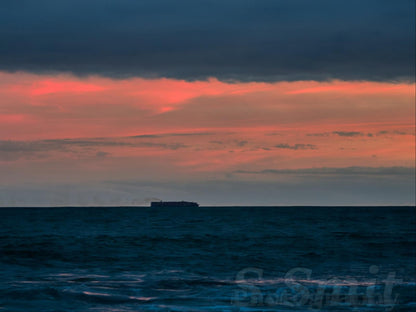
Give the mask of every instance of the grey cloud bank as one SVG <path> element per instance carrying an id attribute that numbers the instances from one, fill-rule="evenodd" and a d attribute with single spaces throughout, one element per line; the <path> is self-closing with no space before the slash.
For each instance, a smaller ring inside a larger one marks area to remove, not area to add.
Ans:
<path id="1" fill-rule="evenodd" d="M 411 0 L 392 1 L 382 0 L 357 1 L 305 0 L 277 1 L 268 0 L 192 1 L 149 0 L 139 1 L 115 0 L 9 1 L 0 2 L 0 70 L 10 71 L 55 72 L 72 72 L 78 75 L 102 75 L 114 77 L 167 77 L 192 80 L 214 77 L 223 80 L 259 81 L 300 80 L 328 80 L 332 79 L 388 81 L 414 81 L 415 66 L 414 23 L 415 2 Z"/>

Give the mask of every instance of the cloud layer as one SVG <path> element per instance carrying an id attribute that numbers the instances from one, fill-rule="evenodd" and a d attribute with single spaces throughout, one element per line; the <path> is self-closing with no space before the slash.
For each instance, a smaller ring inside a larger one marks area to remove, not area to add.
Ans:
<path id="1" fill-rule="evenodd" d="M 51 72 L 64 71 L 82 75 L 102 75 L 116 77 L 167 77 L 191 80 L 215 77 L 221 80 L 258 81 L 307 80 L 327 80 L 332 79 L 385 81 L 408 80 L 414 81 L 415 65 L 414 25 L 415 21 L 415 2 L 411 0 L 392 1 L 388 0 L 346 1 L 318 0 L 293 0 L 289 1 L 255 0 L 204 1 L 182 0 L 177 1 L 163 0 L 129 1 L 125 0 L 63 0 L 59 1 L 42 0 L 38 1 L 0 1 L 0 43 L 0 70 L 15 71 Z"/>

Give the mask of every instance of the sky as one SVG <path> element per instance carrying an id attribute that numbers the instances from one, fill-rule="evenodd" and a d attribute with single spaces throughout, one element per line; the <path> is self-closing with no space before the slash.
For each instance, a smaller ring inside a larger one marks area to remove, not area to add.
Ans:
<path id="1" fill-rule="evenodd" d="M 196 0 L 88 0 L 56 1 L 4 0 L 0 5 L 0 206 L 102 206 L 147 205 L 153 200 L 192 200 L 204 205 L 415 205 L 415 0 L 368 0 L 364 1 L 302 0 Z"/>

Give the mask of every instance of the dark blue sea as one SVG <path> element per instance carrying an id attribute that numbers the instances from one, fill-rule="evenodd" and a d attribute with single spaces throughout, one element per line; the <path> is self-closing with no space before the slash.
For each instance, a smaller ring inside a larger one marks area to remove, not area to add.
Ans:
<path id="1" fill-rule="evenodd" d="M 69 208 L 0 208 L 0 311 L 22 312 L 105 311 L 117 312 L 126 311 L 414 311 L 416 307 L 415 247 L 416 243 L 416 211 L 414 207 L 239 207 L 165 208 Z"/>

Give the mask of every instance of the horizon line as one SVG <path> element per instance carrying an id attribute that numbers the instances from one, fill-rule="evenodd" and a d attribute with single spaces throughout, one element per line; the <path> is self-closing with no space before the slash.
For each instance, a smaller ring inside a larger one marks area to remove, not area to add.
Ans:
<path id="1" fill-rule="evenodd" d="M 411 207 L 416 208 L 416 204 L 406 204 L 404 205 L 199 205 L 199 207 L 176 207 L 179 208 L 192 208 L 196 209 L 201 208 L 261 208 L 300 208 L 304 207 L 317 208 L 356 208 L 356 207 L 360 208 L 393 207 Z M 97 206 L 85 205 L 86 206 L 78 205 L 66 205 L 64 206 L 0 206 L 0 209 L 17 208 L 43 208 L 47 209 L 58 208 L 144 208 L 161 209 L 158 207 L 156 208 L 149 205 L 124 205 L 120 206 L 108 205 Z"/>

